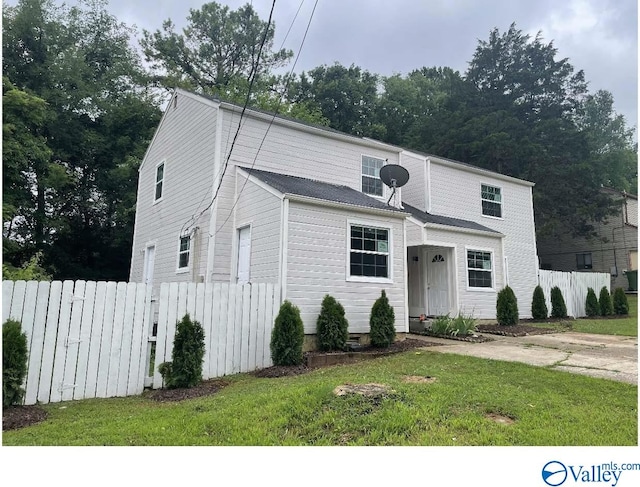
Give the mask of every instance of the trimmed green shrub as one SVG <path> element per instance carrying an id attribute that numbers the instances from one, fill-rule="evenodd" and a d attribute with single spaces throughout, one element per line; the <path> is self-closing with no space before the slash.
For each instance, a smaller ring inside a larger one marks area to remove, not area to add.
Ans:
<path id="1" fill-rule="evenodd" d="M 172 361 L 160 364 L 158 370 L 162 375 L 165 382 L 165 386 L 170 389 L 177 388 L 186 388 L 195 386 L 202 381 L 202 366 L 205 348 L 204 337 L 204 331 L 199 321 L 191 320 L 188 312 L 176 325 L 176 331 L 173 343 L 172 357 Z"/>
<path id="2" fill-rule="evenodd" d="M 610 294 L 606 286 L 603 286 L 601 290 L 600 289 L 599 302 L 600 312 L 602 316 L 610 316 L 613 312 L 613 307 Z"/>
<path id="3" fill-rule="evenodd" d="M 596 316 L 600 315 L 600 308 L 599 304 L 598 299 L 593 289 L 589 287 L 587 293 L 585 307 L 587 317 L 588 316 Z"/>
<path id="4" fill-rule="evenodd" d="M 557 318 L 567 318 L 567 310 L 565 302 L 561 291 L 559 287 L 556 286 L 551 289 L 551 301 L 552 307 L 551 316 Z"/>
<path id="5" fill-rule="evenodd" d="M 543 320 L 547 319 L 548 315 L 548 309 L 546 303 L 546 301 L 542 287 L 538 285 L 534 290 L 532 301 L 532 317 L 537 320 Z"/>
<path id="6" fill-rule="evenodd" d="M 393 308 L 390 305 L 385 290 L 382 290 L 381 297 L 376 300 L 372 308 L 370 316 L 370 336 L 371 344 L 375 347 L 387 347 L 393 343 L 395 339 L 395 316 Z"/>
<path id="7" fill-rule="evenodd" d="M 22 384 L 26 376 L 28 355 L 27 346 L 27 338 L 25 333 L 21 332 L 21 322 L 9 319 L 4 324 L 2 330 L 2 335 L 3 359 L 2 363 L 3 371 L 2 377 L 3 397 L 3 408 L 21 403 L 24 393 Z"/>
<path id="8" fill-rule="evenodd" d="M 517 299 L 512 289 L 508 286 L 506 286 L 498 293 L 497 300 L 497 318 L 498 324 L 507 326 L 517 324 L 519 317 Z"/>
<path id="9" fill-rule="evenodd" d="M 286 299 L 281 306 L 275 322 L 270 343 L 271 355 L 274 365 L 300 365 L 303 361 L 303 357 L 302 348 L 304 340 L 304 330 L 299 308 Z"/>
<path id="10" fill-rule="evenodd" d="M 431 324 L 430 330 L 432 334 L 439 335 L 449 335 L 451 331 L 452 325 L 452 318 L 448 315 L 440 316 L 436 317 Z"/>
<path id="11" fill-rule="evenodd" d="M 622 286 L 615 289 L 613 297 L 613 307 L 615 315 L 629 315 L 629 306 L 627 297 Z"/>
<path id="12" fill-rule="evenodd" d="M 317 321 L 317 337 L 319 348 L 324 351 L 335 350 L 344 350 L 348 337 L 348 322 L 345 316 L 345 311 L 343 306 L 333 297 L 327 294 L 322 301 L 321 311 Z"/>

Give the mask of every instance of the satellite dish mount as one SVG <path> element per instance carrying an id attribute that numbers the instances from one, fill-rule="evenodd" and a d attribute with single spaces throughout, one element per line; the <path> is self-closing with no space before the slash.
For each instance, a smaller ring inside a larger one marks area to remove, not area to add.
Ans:
<path id="1" fill-rule="evenodd" d="M 394 164 L 387 164 L 380 169 L 380 177 L 384 184 L 392 189 L 392 193 L 387 202 L 387 205 L 396 194 L 396 189 L 405 185 L 409 179 L 409 173 L 407 169 L 402 166 Z"/>

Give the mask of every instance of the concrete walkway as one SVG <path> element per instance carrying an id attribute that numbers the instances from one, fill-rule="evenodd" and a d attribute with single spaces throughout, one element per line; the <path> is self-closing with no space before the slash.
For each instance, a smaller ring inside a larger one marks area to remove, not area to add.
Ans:
<path id="1" fill-rule="evenodd" d="M 629 337 L 566 332 L 552 334 L 517 337 L 507 337 L 485 334 L 495 340 L 483 343 L 473 343 L 428 337 L 410 334 L 406 337 L 442 344 L 441 346 L 429 347 L 429 351 L 473 356 L 481 358 L 517 362 L 596 377 L 604 378 L 638 385 L 638 337 Z"/>

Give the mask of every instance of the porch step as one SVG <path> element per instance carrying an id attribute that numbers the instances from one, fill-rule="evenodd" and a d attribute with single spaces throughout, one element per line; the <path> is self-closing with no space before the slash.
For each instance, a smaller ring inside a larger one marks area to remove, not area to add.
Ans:
<path id="1" fill-rule="evenodd" d="M 409 332 L 419 333 L 423 332 L 429 328 L 430 330 L 433 319 L 429 318 L 421 322 L 418 318 L 410 318 L 409 323 Z"/>

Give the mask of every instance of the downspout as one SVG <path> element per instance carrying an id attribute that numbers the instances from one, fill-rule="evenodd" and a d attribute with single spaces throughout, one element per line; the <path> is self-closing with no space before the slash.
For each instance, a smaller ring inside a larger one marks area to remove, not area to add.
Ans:
<path id="1" fill-rule="evenodd" d="M 217 218 L 217 201 L 214 201 L 210 209 L 210 218 L 208 232 L 209 237 L 207 255 L 207 264 L 206 269 L 205 282 L 213 282 L 214 261 Z M 219 183 L 222 154 L 222 133 L 223 111 L 218 105 L 217 112 L 216 127 L 214 147 L 214 157 L 213 172 L 214 176 L 212 184 L 212 198 Z"/>

